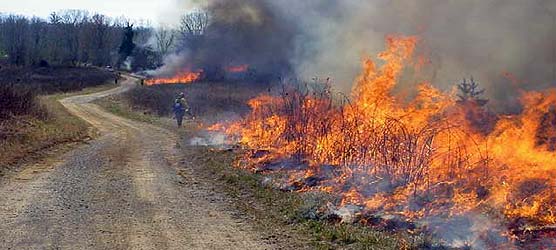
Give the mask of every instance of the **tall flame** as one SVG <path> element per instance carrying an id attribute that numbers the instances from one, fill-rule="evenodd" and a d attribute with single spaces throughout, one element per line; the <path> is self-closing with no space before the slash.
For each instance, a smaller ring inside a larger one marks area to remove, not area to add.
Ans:
<path id="1" fill-rule="evenodd" d="M 385 62 L 378 66 L 372 59 L 364 60 L 363 71 L 356 81 L 352 96 L 352 102 L 341 105 L 326 91 L 312 95 L 292 89 L 282 96 L 263 95 L 250 101 L 252 112 L 243 120 L 227 126 L 226 132 L 250 150 L 237 165 L 241 167 L 254 169 L 263 165 L 291 159 L 307 166 L 301 176 L 323 176 L 317 188 L 343 197 L 343 202 L 364 206 L 368 210 L 401 215 L 415 219 L 436 215 L 452 216 L 478 210 L 498 211 L 510 220 L 523 219 L 535 224 L 546 225 L 556 223 L 556 151 L 556 90 L 522 93 L 523 112 L 518 115 L 500 118 L 489 133 L 480 132 L 466 117 L 466 111 L 482 112 L 474 102 L 459 102 L 453 93 L 444 93 L 427 83 L 418 84 L 416 97 L 408 103 L 392 93 L 405 67 L 421 65 L 413 62 L 416 45 L 419 39 L 415 37 L 388 36 L 386 50 L 377 57 Z M 544 141 L 538 142 L 544 129 L 548 135 Z M 289 171 L 292 176 L 297 176 L 298 167 Z"/>

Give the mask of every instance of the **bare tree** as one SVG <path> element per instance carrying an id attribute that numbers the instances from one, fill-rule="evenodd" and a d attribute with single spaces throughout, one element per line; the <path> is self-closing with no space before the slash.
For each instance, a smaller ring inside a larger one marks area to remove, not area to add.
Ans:
<path id="1" fill-rule="evenodd" d="M 206 12 L 200 11 L 196 11 L 185 15 L 181 18 L 179 29 L 182 41 L 184 46 L 189 48 L 195 50 L 201 42 L 209 24 L 209 14 Z"/>
<path id="2" fill-rule="evenodd" d="M 8 63 L 21 66 L 36 65 L 69 65 L 74 66 L 92 64 L 100 66 L 113 65 L 118 61 L 118 51 L 122 41 L 126 25 L 125 19 L 113 20 L 101 14 L 89 15 L 88 11 L 76 10 L 64 10 L 51 13 L 47 19 L 35 18 L 29 18 L 22 16 L 0 14 L 0 57 Z M 146 25 L 137 28 L 136 43 L 140 45 L 148 44 L 153 36 L 153 29 Z M 160 62 L 148 53 L 143 53 L 149 55 L 146 60 L 153 60 L 154 64 Z"/>
<path id="3" fill-rule="evenodd" d="M 25 65 L 27 57 L 28 50 L 27 49 L 28 41 L 27 43 L 28 35 L 29 21 L 24 17 L 20 16 L 10 15 L 4 19 L 1 31 L 2 40 L 4 45 L 4 48 L 8 54 L 10 63 L 17 65 Z"/>
<path id="4" fill-rule="evenodd" d="M 107 43 L 108 43 L 108 29 L 110 24 L 108 19 L 106 16 L 99 14 L 94 14 L 91 21 L 93 35 L 92 40 L 91 55 L 93 64 L 100 66 L 106 65 L 110 64 L 110 60 Z"/>
<path id="5" fill-rule="evenodd" d="M 88 14 L 86 11 L 78 10 L 67 10 L 61 12 L 60 16 L 61 16 L 62 23 L 60 28 L 62 30 L 60 39 L 62 40 L 62 44 L 65 49 L 65 52 L 62 58 L 62 62 L 69 63 L 73 65 L 77 64 L 79 60 L 80 38 L 79 34 L 83 24 L 86 20 Z"/>
<path id="6" fill-rule="evenodd" d="M 46 56 L 45 49 L 47 45 L 47 36 L 46 36 L 48 28 L 48 24 L 43 20 L 35 17 L 31 19 L 29 30 L 28 58 L 27 63 L 34 65 L 38 64 L 42 61 L 46 61 Z"/>
<path id="7" fill-rule="evenodd" d="M 176 32 L 170 28 L 162 26 L 157 29 L 155 33 L 156 45 L 157 52 L 162 56 L 167 55 L 173 47 L 175 42 Z"/>

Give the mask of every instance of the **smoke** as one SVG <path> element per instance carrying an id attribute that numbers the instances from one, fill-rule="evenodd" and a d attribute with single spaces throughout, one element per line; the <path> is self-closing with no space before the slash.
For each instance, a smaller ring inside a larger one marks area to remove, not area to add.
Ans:
<path id="1" fill-rule="evenodd" d="M 159 68 L 155 70 L 147 71 L 148 75 L 155 75 L 161 77 L 171 77 L 184 70 L 190 70 L 192 66 L 189 61 L 189 55 L 185 52 L 179 52 L 177 53 L 168 55 L 164 58 L 163 65 Z"/>
<path id="2" fill-rule="evenodd" d="M 448 0 L 424 0 L 420 1 L 386 0 L 365 1 L 353 0 L 306 0 L 302 1 L 286 0 L 279 1 L 261 0 L 217 0 L 195 1 L 179 0 L 179 6 L 193 6 L 206 9 L 214 19 L 210 34 L 212 44 L 201 55 L 210 62 L 235 63 L 251 63 L 259 67 L 261 72 L 291 73 L 300 78 L 309 79 L 313 77 L 332 77 L 337 89 L 347 93 L 361 68 L 360 63 L 363 57 L 375 55 L 384 48 L 384 37 L 388 34 L 417 35 L 422 39 L 419 52 L 429 58 L 430 62 L 420 77 L 446 90 L 465 77 L 474 76 L 487 91 L 488 96 L 498 105 L 514 103 L 519 95 L 518 89 L 540 89 L 556 86 L 556 2 L 548 0 L 523 1 L 519 0 L 470 0 L 466 1 Z M 503 76 L 504 72 L 509 72 L 516 76 L 511 79 Z"/>
<path id="3" fill-rule="evenodd" d="M 291 20 L 265 1 L 249 0 L 215 0 L 211 1 L 179 1 L 178 6 L 189 6 L 208 14 L 208 21 L 204 28 L 195 27 L 196 22 L 203 19 L 204 15 L 191 16 L 188 22 L 193 25 L 194 32 L 183 40 L 179 47 L 177 54 L 166 60 L 163 72 L 167 73 L 177 69 L 185 63 L 197 70 L 203 70 L 207 79 L 218 79 L 224 76 L 226 68 L 248 65 L 250 69 L 255 71 L 256 75 L 265 81 L 275 79 L 281 76 L 291 74 L 292 70 L 290 61 L 293 56 L 294 35 L 296 34 L 296 27 Z M 185 57 L 181 61 L 177 57 Z"/>

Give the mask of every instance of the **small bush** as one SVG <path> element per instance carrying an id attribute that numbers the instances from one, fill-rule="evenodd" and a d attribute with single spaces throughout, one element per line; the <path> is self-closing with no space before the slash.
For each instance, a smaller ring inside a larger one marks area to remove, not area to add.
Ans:
<path id="1" fill-rule="evenodd" d="M 0 120 L 8 120 L 13 117 L 17 116 L 32 115 L 38 118 L 44 119 L 47 117 L 46 113 L 44 109 L 41 105 L 37 98 L 37 91 L 27 87 L 21 85 L 7 84 L 0 84 Z"/>

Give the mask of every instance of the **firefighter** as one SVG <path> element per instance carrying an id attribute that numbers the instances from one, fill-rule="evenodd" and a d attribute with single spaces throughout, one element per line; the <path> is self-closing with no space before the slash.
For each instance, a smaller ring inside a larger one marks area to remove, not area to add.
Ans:
<path id="1" fill-rule="evenodd" d="M 182 126 L 183 119 L 186 113 L 190 114 L 189 106 L 185 98 L 185 94 L 184 93 L 180 93 L 176 99 L 175 98 L 173 110 L 174 112 L 178 127 Z"/>

